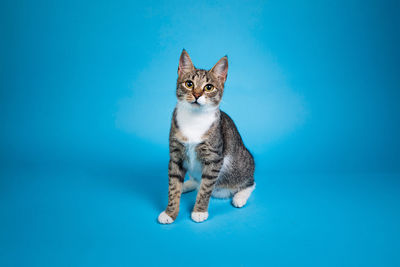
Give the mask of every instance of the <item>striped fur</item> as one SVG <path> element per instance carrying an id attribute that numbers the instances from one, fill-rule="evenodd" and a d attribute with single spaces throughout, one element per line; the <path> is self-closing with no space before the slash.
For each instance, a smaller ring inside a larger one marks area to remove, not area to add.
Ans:
<path id="1" fill-rule="evenodd" d="M 188 54 L 183 50 L 179 63 L 177 87 L 176 92 L 178 103 L 173 113 L 170 132 L 169 192 L 168 206 L 158 219 L 162 223 L 169 223 L 177 218 L 179 210 L 179 204 L 182 191 L 190 191 L 198 187 L 198 193 L 192 215 L 192 219 L 199 222 L 208 218 L 208 207 L 210 198 L 214 191 L 216 196 L 223 191 L 225 196 L 236 195 L 233 205 L 237 207 L 244 205 L 254 188 L 254 159 L 243 143 L 242 139 L 232 119 L 225 113 L 218 108 L 224 91 L 224 85 L 227 76 L 228 62 L 225 56 L 209 71 L 195 68 L 192 63 Z M 182 183 L 187 172 L 191 178 L 186 187 Z M 207 86 L 213 90 L 206 90 Z M 238 199 L 240 199 L 240 205 L 238 205 Z"/>

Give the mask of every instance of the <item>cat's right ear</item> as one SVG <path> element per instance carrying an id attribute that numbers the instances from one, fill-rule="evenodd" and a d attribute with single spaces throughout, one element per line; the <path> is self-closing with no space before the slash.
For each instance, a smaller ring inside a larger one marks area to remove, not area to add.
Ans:
<path id="1" fill-rule="evenodd" d="M 225 83 L 227 77 L 228 65 L 228 60 L 227 56 L 224 56 L 218 61 L 210 71 L 210 72 L 214 73 L 219 80 L 223 83 Z"/>
<path id="2" fill-rule="evenodd" d="M 178 71 L 178 75 L 181 75 L 185 73 L 193 71 L 195 69 L 193 64 L 188 54 L 184 48 L 183 50 L 180 57 Z"/>

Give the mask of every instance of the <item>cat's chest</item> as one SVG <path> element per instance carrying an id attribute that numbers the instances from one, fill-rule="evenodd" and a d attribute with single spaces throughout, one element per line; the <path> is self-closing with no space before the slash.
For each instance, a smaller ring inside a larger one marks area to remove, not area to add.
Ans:
<path id="1" fill-rule="evenodd" d="M 202 170 L 202 167 L 196 152 L 196 148 L 199 143 L 203 141 L 204 135 L 210 128 L 216 119 L 216 113 L 194 113 L 185 111 L 181 111 L 177 111 L 176 119 L 179 130 L 184 140 L 182 140 L 185 146 L 186 150 L 186 157 L 184 163 L 185 167 L 193 178 L 200 179 Z"/>
<path id="2" fill-rule="evenodd" d="M 209 112 L 205 113 L 199 112 L 192 112 L 184 110 L 177 110 L 176 119 L 180 132 L 183 136 L 186 144 L 197 144 L 203 141 L 203 136 L 210 128 L 216 119 L 216 112 Z"/>

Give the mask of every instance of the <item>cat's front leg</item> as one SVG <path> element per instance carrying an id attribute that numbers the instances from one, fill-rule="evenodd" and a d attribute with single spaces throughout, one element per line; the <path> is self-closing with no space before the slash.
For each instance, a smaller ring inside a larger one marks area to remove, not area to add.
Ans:
<path id="1" fill-rule="evenodd" d="M 158 218 L 158 221 L 163 224 L 167 224 L 171 223 L 175 220 L 178 215 L 179 211 L 180 200 L 182 192 L 182 186 L 186 171 L 181 165 L 174 162 L 170 159 L 169 168 L 169 187 L 168 204 L 166 210 L 161 213 Z"/>
<path id="2" fill-rule="evenodd" d="M 196 222 L 200 222 L 205 221 L 208 217 L 208 209 L 209 201 L 220 171 L 221 167 L 222 167 L 223 157 L 216 153 L 208 151 L 208 153 L 204 153 L 203 164 L 202 178 L 199 191 L 196 200 L 194 208 L 191 215 L 192 220 Z"/>
<path id="3" fill-rule="evenodd" d="M 186 171 L 186 170 L 183 166 L 183 157 L 184 149 L 181 145 L 174 141 L 170 146 L 170 158 L 168 171 L 169 179 L 169 187 L 168 204 L 166 210 L 161 213 L 158 218 L 158 221 L 163 224 L 170 224 L 175 220 L 178 215 L 179 211 L 180 200 L 182 192 L 182 187 Z"/>

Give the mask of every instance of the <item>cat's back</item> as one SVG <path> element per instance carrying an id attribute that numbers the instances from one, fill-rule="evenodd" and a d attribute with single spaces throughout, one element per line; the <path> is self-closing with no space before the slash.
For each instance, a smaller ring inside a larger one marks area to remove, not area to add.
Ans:
<path id="1" fill-rule="evenodd" d="M 221 130 L 223 135 L 223 139 L 228 143 L 232 143 L 233 142 L 235 146 L 236 145 L 241 147 L 244 146 L 242 139 L 238 130 L 234 122 L 230 116 L 228 114 L 221 110 L 220 113 L 221 126 Z"/>
<path id="2" fill-rule="evenodd" d="M 225 113 L 226 112 L 221 111 L 220 119 L 221 121 L 221 128 L 222 136 L 224 144 L 224 155 L 231 155 L 237 161 L 236 164 L 241 168 L 250 169 L 250 171 L 254 171 L 254 159 L 252 155 L 249 151 L 244 144 L 241 136 L 234 122 L 230 116 Z"/>
<path id="3" fill-rule="evenodd" d="M 221 111 L 220 113 L 221 133 L 224 145 L 224 159 L 229 159 L 226 169 L 220 176 L 217 187 L 238 188 L 245 188 L 254 184 L 254 173 L 255 165 L 253 156 L 245 146 L 238 130 L 232 118 L 225 112 Z"/>

